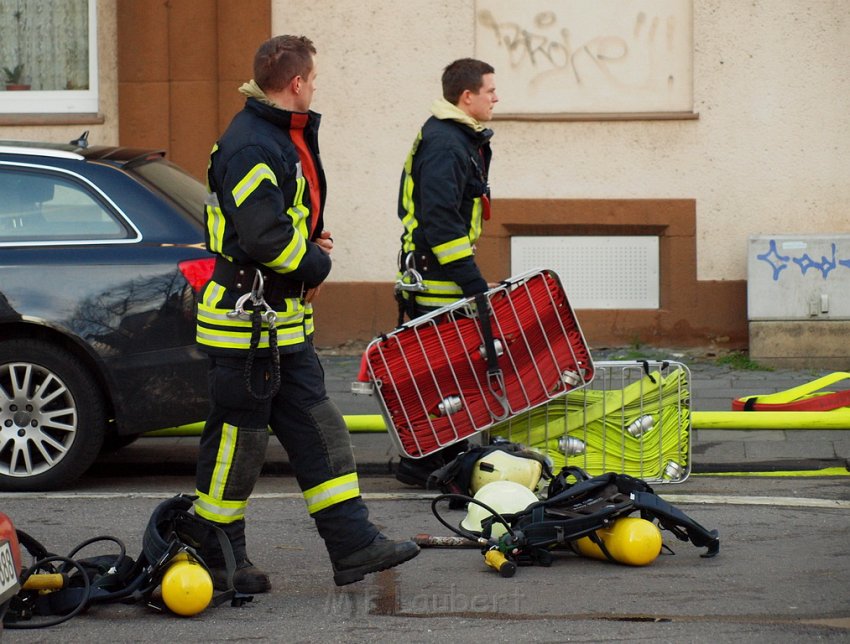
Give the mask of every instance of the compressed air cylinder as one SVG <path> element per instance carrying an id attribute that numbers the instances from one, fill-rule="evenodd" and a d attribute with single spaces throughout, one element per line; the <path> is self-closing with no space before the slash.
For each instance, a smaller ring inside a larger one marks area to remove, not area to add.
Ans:
<path id="1" fill-rule="evenodd" d="M 615 520 L 608 526 L 596 531 L 613 559 L 618 563 L 635 566 L 643 566 L 652 563 L 660 553 L 663 541 L 659 528 L 654 523 L 638 517 L 624 517 Z M 602 560 L 608 560 L 604 552 L 588 537 L 583 537 L 574 543 L 579 553 L 585 556 Z"/>
<path id="2" fill-rule="evenodd" d="M 213 583 L 209 574 L 206 569 L 190 557 L 178 559 L 178 555 L 165 572 L 161 583 L 162 597 L 165 604 L 173 612 L 182 616 L 192 616 L 201 612 L 209 605 L 213 595 Z"/>

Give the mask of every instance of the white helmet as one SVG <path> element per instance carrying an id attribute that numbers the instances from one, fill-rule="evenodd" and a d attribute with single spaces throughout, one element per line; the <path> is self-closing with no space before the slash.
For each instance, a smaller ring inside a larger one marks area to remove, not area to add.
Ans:
<path id="1" fill-rule="evenodd" d="M 500 514 L 511 514 L 523 511 L 530 505 L 537 502 L 538 498 L 531 490 L 519 483 L 505 480 L 487 483 L 474 495 L 474 499 L 488 506 Z M 462 528 L 475 533 L 482 533 L 482 522 L 493 514 L 476 503 L 470 502 L 468 506 L 467 515 L 460 524 Z M 508 531 L 503 524 L 494 521 L 490 536 L 496 538 Z"/>
<path id="2" fill-rule="evenodd" d="M 541 477 L 543 468 L 541 462 L 532 458 L 517 456 L 503 450 L 493 450 L 475 463 L 470 480 L 470 490 L 474 495 L 487 484 L 496 481 L 512 481 L 520 484 L 532 491 L 536 489 Z"/>

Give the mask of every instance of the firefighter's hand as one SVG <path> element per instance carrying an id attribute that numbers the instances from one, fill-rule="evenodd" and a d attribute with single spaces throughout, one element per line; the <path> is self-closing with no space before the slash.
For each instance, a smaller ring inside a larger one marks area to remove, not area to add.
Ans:
<path id="1" fill-rule="evenodd" d="M 304 301 L 307 303 L 311 303 L 318 294 L 322 287 L 322 283 L 318 286 L 307 290 L 304 296 Z"/>
<path id="2" fill-rule="evenodd" d="M 320 234 L 319 238 L 316 239 L 315 242 L 319 247 L 322 250 L 327 254 L 330 254 L 334 246 L 333 239 L 330 232 L 327 230 L 323 230 Z"/>

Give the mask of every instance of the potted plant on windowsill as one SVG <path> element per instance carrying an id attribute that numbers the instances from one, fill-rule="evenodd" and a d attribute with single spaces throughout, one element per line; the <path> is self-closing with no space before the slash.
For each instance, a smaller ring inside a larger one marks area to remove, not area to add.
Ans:
<path id="1" fill-rule="evenodd" d="M 31 86 L 29 84 L 23 83 L 23 72 L 24 68 L 23 64 L 19 63 L 14 68 L 4 67 L 3 69 L 5 76 L 5 87 L 7 91 L 12 91 L 29 90 Z"/>

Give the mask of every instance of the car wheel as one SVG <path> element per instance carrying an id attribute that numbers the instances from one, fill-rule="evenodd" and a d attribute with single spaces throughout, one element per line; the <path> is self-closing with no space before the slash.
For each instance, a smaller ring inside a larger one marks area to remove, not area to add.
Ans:
<path id="1" fill-rule="evenodd" d="M 94 378 L 75 357 L 57 346 L 37 340 L 13 340 L 0 343 L 0 489 L 11 491 L 56 489 L 70 484 L 89 468 L 99 453 L 104 439 L 106 422 L 103 399 Z"/>

